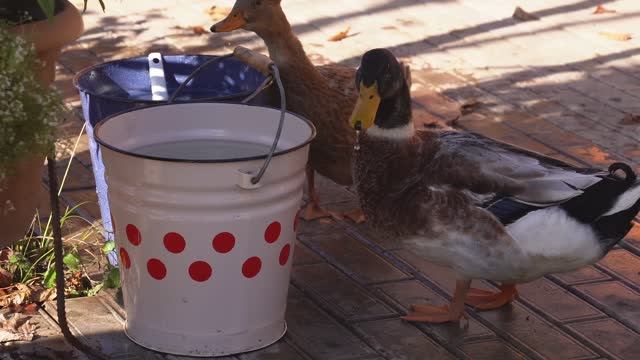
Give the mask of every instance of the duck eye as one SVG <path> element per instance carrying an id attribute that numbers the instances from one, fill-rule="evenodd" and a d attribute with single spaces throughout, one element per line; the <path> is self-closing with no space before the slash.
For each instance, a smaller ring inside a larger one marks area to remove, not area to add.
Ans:
<path id="1" fill-rule="evenodd" d="M 369 98 L 371 100 L 375 97 L 372 95 L 370 95 Z"/>

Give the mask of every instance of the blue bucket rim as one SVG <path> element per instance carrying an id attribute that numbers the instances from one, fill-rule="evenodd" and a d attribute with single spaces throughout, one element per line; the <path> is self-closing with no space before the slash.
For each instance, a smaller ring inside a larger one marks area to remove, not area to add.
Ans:
<path id="1" fill-rule="evenodd" d="M 168 158 L 138 154 L 131 151 L 121 149 L 106 143 L 99 138 L 99 133 L 100 129 L 106 122 L 115 117 L 131 112 L 157 107 L 196 104 L 214 104 L 218 103 L 260 108 L 274 110 L 279 112 L 281 110 L 276 108 L 267 106 L 223 101 L 211 102 L 195 100 L 169 104 L 165 103 L 148 105 L 125 110 L 106 117 L 99 121 L 94 127 L 93 136 L 96 142 L 102 146 L 115 152 L 134 157 L 150 160 L 176 163 L 192 163 L 203 164 L 222 163 L 241 162 L 266 159 L 268 154 L 245 157 L 212 160 L 206 159 L 182 159 Z M 273 152 L 273 157 L 283 155 L 297 150 L 311 143 L 315 138 L 317 134 L 317 130 L 313 123 L 303 116 L 287 110 L 284 112 L 298 118 L 308 125 L 311 130 L 311 134 L 305 141 L 298 145 L 288 149 Z"/>
<path id="2" fill-rule="evenodd" d="M 114 96 L 100 95 L 95 93 L 95 91 L 87 91 L 86 89 L 82 89 L 79 84 L 79 79 L 87 73 L 97 68 L 110 64 L 132 59 L 146 58 L 144 55 L 112 60 L 88 66 L 83 69 L 74 76 L 72 82 L 74 86 L 78 91 L 89 94 L 98 98 L 128 103 L 158 104 L 161 100 L 139 99 L 125 98 Z M 196 99 L 180 100 L 180 95 L 175 99 L 174 103 L 180 102 L 181 103 L 212 101 L 217 101 L 221 102 L 239 97 L 245 97 L 250 95 L 261 85 L 258 85 L 253 89 L 230 95 L 225 95 L 210 97 L 205 97 Z M 201 56 L 215 58 L 221 57 L 221 55 L 195 54 L 162 54 L 162 57 L 169 56 Z M 262 91 L 264 91 L 272 85 L 269 82 Z M 261 74 L 265 79 L 268 78 Z M 255 68 L 254 70 L 259 73 Z"/>

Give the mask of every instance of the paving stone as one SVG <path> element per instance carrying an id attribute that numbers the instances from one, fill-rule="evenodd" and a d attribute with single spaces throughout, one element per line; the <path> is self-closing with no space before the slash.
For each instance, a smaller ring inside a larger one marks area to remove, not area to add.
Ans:
<path id="1" fill-rule="evenodd" d="M 299 353 L 289 344 L 285 340 L 281 340 L 276 343 L 266 348 L 257 351 L 237 356 L 241 360 L 305 360 L 305 357 Z"/>
<path id="2" fill-rule="evenodd" d="M 457 358 L 435 342 L 415 327 L 399 319 L 386 319 L 384 320 L 372 321 L 359 323 L 355 326 L 357 331 L 359 331 L 365 340 L 371 344 L 378 352 L 386 357 L 401 360 L 424 360 L 427 355 L 429 359 L 453 359 Z"/>
<path id="3" fill-rule="evenodd" d="M 616 321 L 612 319 L 604 319 L 594 321 L 572 324 L 569 327 L 579 333 L 585 340 L 596 344 L 601 350 L 610 356 L 617 359 L 636 359 L 640 358 L 640 335 Z"/>
<path id="4" fill-rule="evenodd" d="M 592 266 L 587 266 L 571 272 L 554 274 L 549 276 L 556 279 L 565 285 L 573 285 L 592 282 L 609 280 L 612 278 L 608 275 L 603 273 L 597 269 Z"/>
<path id="5" fill-rule="evenodd" d="M 633 228 L 631 230 L 627 235 L 623 242 L 626 245 L 630 246 L 634 249 L 636 254 L 640 254 L 640 223 L 636 221 L 634 224 Z"/>
<path id="6" fill-rule="evenodd" d="M 583 294 L 598 308 L 612 317 L 635 330 L 640 332 L 640 311 L 636 308 L 640 302 L 640 294 L 618 282 L 607 282 L 603 283 L 576 285 L 575 288 Z"/>
<path id="7" fill-rule="evenodd" d="M 313 234 L 302 234 L 298 236 L 300 240 L 327 258 L 344 272 L 364 283 L 373 283 L 406 279 L 410 277 L 382 258 L 371 251 L 358 241 L 342 232 L 333 232 L 335 233 Z"/>
<path id="8" fill-rule="evenodd" d="M 298 240 L 296 240 L 293 255 L 293 266 L 306 265 L 320 263 L 324 261 L 324 260 L 305 245 Z"/>
<path id="9" fill-rule="evenodd" d="M 302 295 L 297 289 L 291 288 L 289 292 L 289 299 L 286 318 L 288 326 L 288 332 L 294 342 L 304 349 L 310 355 L 315 359 L 337 360 L 354 358 L 360 356 L 373 355 L 375 352 L 361 340 Z"/>
<path id="10" fill-rule="evenodd" d="M 605 315 L 591 305 L 550 281 L 543 278 L 524 284 L 518 285 L 518 291 L 521 299 L 528 304 L 533 306 L 541 312 L 559 322 L 572 321 L 597 317 L 602 317 Z"/>
<path id="11" fill-rule="evenodd" d="M 114 359 L 162 359 L 160 354 L 150 351 L 130 341 L 126 336 L 123 329 L 124 321 L 98 297 L 66 299 L 67 317 L 72 331 L 90 346 L 95 347 L 108 354 Z M 57 319 L 55 302 L 47 302 L 45 308 L 48 314 L 55 319 Z"/>
<path id="12" fill-rule="evenodd" d="M 614 250 L 608 253 L 606 257 L 597 264 L 604 269 L 611 272 L 625 280 L 629 285 L 637 289 L 640 289 L 640 257 L 637 256 L 625 250 L 620 249 L 618 250 Z"/>
<path id="13" fill-rule="evenodd" d="M 466 343 L 461 346 L 463 353 L 471 359 L 478 360 L 494 360 L 498 359 L 503 360 L 519 360 L 528 359 L 525 355 L 518 351 L 501 339 L 492 339 L 483 341 Z"/>
<path id="14" fill-rule="evenodd" d="M 351 321 L 393 316 L 397 313 L 374 297 L 365 289 L 360 286 L 328 264 L 324 263 L 312 265 L 294 267 L 292 275 L 292 280 L 295 285 L 309 293 L 315 298 L 325 303 L 325 306 L 330 307 L 332 312 L 335 312 L 341 319 Z"/>

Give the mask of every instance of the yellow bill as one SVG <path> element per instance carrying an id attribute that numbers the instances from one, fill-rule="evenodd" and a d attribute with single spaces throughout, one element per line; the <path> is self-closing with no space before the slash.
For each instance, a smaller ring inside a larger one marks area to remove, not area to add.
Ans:
<path id="1" fill-rule="evenodd" d="M 378 108 L 381 100 L 378 91 L 378 86 L 376 82 L 372 86 L 367 87 L 362 83 L 360 83 L 360 93 L 350 119 L 350 125 L 355 128 L 357 128 L 358 123 L 361 130 L 365 130 L 373 125 Z"/>

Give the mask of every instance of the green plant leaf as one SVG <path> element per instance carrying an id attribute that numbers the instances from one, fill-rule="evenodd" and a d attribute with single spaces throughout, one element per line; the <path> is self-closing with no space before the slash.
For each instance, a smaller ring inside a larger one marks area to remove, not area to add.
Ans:
<path id="1" fill-rule="evenodd" d="M 45 273 L 43 282 L 45 287 L 47 288 L 51 288 L 55 287 L 56 283 L 56 272 L 54 267 L 52 266 L 53 267 L 49 267 Z"/>
<path id="2" fill-rule="evenodd" d="M 76 270 L 78 269 L 80 264 L 80 260 L 78 256 L 73 253 L 67 253 L 63 258 L 63 263 L 71 270 Z"/>
<path id="3" fill-rule="evenodd" d="M 102 252 L 105 254 L 108 254 L 114 250 L 116 246 L 114 241 L 106 241 L 102 248 Z"/>
<path id="4" fill-rule="evenodd" d="M 119 268 L 111 268 L 107 273 L 105 277 L 104 284 L 105 287 L 110 288 L 120 288 L 121 286 L 121 281 Z"/>
<path id="5" fill-rule="evenodd" d="M 54 0 L 37 0 L 41 8 L 49 20 L 50 19 L 54 16 L 55 3 Z"/>
<path id="6" fill-rule="evenodd" d="M 10 255 L 9 258 L 9 262 L 10 264 L 14 264 L 18 263 L 19 259 L 19 257 L 15 255 Z"/>
<path id="7" fill-rule="evenodd" d="M 98 294 L 102 289 L 104 287 L 104 283 L 99 283 L 97 284 L 87 291 L 87 296 L 94 296 Z"/>

